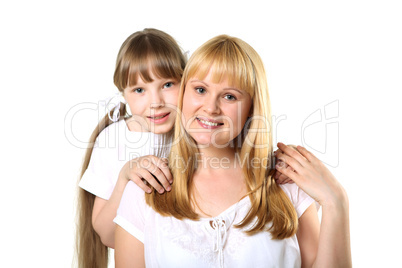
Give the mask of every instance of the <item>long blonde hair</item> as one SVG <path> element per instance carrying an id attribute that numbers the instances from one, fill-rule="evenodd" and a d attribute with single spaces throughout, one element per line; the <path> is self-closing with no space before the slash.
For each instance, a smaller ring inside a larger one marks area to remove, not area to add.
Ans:
<path id="1" fill-rule="evenodd" d="M 218 82 L 227 77 L 229 84 L 235 85 L 249 93 L 252 99 L 252 119 L 246 124 L 248 129 L 244 128 L 242 133 L 235 140 L 234 145 L 239 156 L 241 163 L 246 163 L 243 167 L 243 173 L 249 193 L 251 208 L 245 218 L 237 227 L 241 228 L 246 227 L 246 233 L 253 234 L 265 230 L 267 226 L 274 239 L 283 239 L 294 235 L 297 230 L 298 221 L 296 212 L 289 198 L 275 182 L 273 177 L 272 156 L 273 147 L 272 139 L 270 102 L 265 70 L 261 58 L 253 48 L 245 42 L 237 38 L 221 35 L 210 40 L 196 50 L 189 60 L 184 72 L 179 95 L 178 110 L 181 111 L 183 104 L 183 97 L 187 81 L 194 76 L 200 79 L 205 78 L 209 71 L 213 69 L 213 79 Z M 161 195 L 155 191 L 150 195 L 146 195 L 146 201 L 157 212 L 166 216 L 173 216 L 179 219 L 187 218 L 194 220 L 199 219 L 199 215 L 194 211 L 192 199 L 190 194 L 193 182 L 192 178 L 196 169 L 196 155 L 198 151 L 193 140 L 183 128 L 181 116 L 176 117 L 174 141 L 169 158 L 169 163 L 174 179 L 171 192 Z M 258 166 L 250 164 L 253 158 L 260 160 Z"/>
<path id="2" fill-rule="evenodd" d="M 181 49 L 175 40 L 165 32 L 155 29 L 148 28 L 134 33 L 127 38 L 122 45 L 118 54 L 114 76 L 114 83 L 120 92 L 124 92 L 125 87 L 136 84 L 139 75 L 144 82 L 152 82 L 151 72 L 158 77 L 167 78 L 173 78 L 180 82 L 186 62 L 186 59 Z M 100 268 L 107 267 L 108 261 L 108 248 L 101 241 L 99 236 L 92 227 L 92 212 L 95 199 L 94 195 L 78 187 L 78 198 L 76 238 L 76 250 L 78 265 L 81 268 L 93 267 Z M 89 164 L 95 142 L 100 132 L 113 123 L 111 114 L 106 114 L 94 130 L 90 138 L 83 162 L 80 178 L 81 179 L 85 172 Z M 122 104 L 120 110 L 120 115 L 119 120 L 124 119 L 127 115 L 126 106 Z"/>

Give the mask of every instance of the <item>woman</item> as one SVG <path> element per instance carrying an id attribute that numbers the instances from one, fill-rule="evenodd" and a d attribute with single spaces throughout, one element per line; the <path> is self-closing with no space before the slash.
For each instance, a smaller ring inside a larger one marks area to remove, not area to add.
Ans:
<path id="1" fill-rule="evenodd" d="M 276 157 L 291 167 L 286 169 L 278 166 L 279 171 L 297 183 L 278 186 L 273 176 L 269 97 L 264 67 L 258 54 L 244 41 L 228 36 L 217 36 L 201 46 L 191 57 L 184 71 L 179 97 L 178 107 L 183 115 L 177 117 L 175 125 L 175 141 L 169 157 L 169 163 L 174 179 L 171 192 L 161 195 L 156 192 L 144 197 L 139 188 L 132 183 L 127 184 L 116 218 L 115 255 L 117 267 L 160 267 L 288 267 L 333 266 L 346 267 L 351 266 L 349 234 L 348 205 L 347 195 L 342 187 L 320 161 L 304 148 L 298 146 L 296 150 L 282 144 L 278 144 L 280 151 Z M 322 222 L 320 227 L 314 201 L 308 194 L 322 206 Z"/>

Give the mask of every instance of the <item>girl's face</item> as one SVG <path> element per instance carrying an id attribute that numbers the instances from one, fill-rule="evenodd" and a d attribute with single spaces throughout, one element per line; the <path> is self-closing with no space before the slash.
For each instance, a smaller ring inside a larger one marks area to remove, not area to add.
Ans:
<path id="1" fill-rule="evenodd" d="M 180 82 L 174 79 L 158 78 L 152 73 L 151 74 L 153 81 L 148 83 L 143 81 L 139 75 L 137 80 L 137 84 L 128 87 L 124 89 L 124 97 L 130 108 L 133 120 L 128 122 L 130 131 L 151 132 L 158 134 L 168 133 L 173 127 L 175 121 L 177 101 L 180 84 Z"/>
<path id="2" fill-rule="evenodd" d="M 198 145 L 211 145 L 220 148 L 225 147 L 241 132 L 250 113 L 252 102 L 250 95 L 245 91 L 228 84 L 227 78 L 218 83 L 214 83 L 212 79 L 212 70 L 208 74 L 204 79 L 190 78 L 186 84 L 183 99 L 183 123 L 187 132 L 196 141 Z"/>

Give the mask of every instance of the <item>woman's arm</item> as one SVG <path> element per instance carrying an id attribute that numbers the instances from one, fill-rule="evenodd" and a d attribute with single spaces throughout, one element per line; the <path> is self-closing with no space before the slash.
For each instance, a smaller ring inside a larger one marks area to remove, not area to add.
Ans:
<path id="1" fill-rule="evenodd" d="M 125 188 L 129 180 L 133 181 L 141 188 L 145 191 L 151 190 L 142 180 L 145 180 L 157 190 L 162 193 L 164 191 L 163 186 L 167 190 L 171 189 L 169 181 L 171 181 L 172 177 L 165 161 L 162 160 L 155 156 L 146 156 L 134 159 L 127 162 L 120 171 L 118 179 L 114 189 L 108 201 L 96 196 L 92 216 L 92 224 L 95 231 L 100 237 L 103 244 L 114 249 L 115 231 L 115 224 L 113 220 L 116 216 L 117 211 Z M 160 185 L 157 180 L 161 182 Z"/>
<path id="2" fill-rule="evenodd" d="M 137 267 L 145 267 L 144 250 L 144 246 L 141 242 L 118 225 L 117 224 L 115 235 L 115 264 L 116 268 Z"/>
<path id="3" fill-rule="evenodd" d="M 283 153 L 280 153 L 276 156 L 295 170 L 283 169 L 280 166 L 276 167 L 284 174 L 290 178 L 302 189 L 322 206 L 322 217 L 317 250 L 314 249 L 314 240 L 308 240 L 310 235 L 315 235 L 316 229 L 316 217 L 312 211 L 311 206 L 300 218 L 300 229 L 298 233 L 299 242 L 301 246 L 303 266 L 308 267 L 351 267 L 351 256 L 349 222 L 349 205 L 347 195 L 343 188 L 327 168 L 311 153 L 299 145 L 296 151 L 281 143 L 277 144 Z"/>
<path id="4" fill-rule="evenodd" d="M 318 248 L 320 231 L 320 223 L 319 223 L 317 211 L 315 203 L 312 203 L 302 215 L 299 219 L 299 225 L 297 233 L 297 237 L 299 244 L 301 255 L 302 263 L 302 267 L 312 267 L 315 260 Z"/>

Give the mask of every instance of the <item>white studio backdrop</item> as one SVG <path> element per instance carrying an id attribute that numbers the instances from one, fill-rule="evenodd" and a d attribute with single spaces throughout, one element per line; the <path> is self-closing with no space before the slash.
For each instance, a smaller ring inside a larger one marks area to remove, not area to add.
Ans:
<path id="1" fill-rule="evenodd" d="M 1 129 L 2 155 L 1 177 L 3 181 L 0 198 L 2 208 L 0 266 L 19 267 L 71 267 L 73 260 L 75 201 L 75 194 L 80 165 L 84 154 L 83 144 L 87 141 L 100 116 L 95 108 L 99 101 L 111 96 L 117 92 L 112 81 L 115 61 L 119 47 L 129 34 L 147 27 L 157 28 L 166 31 L 178 40 L 183 49 L 192 52 L 205 41 L 218 34 L 227 34 L 239 37 L 252 45 L 263 58 L 267 70 L 274 120 L 274 141 L 304 145 L 322 159 L 345 187 L 349 195 L 353 263 L 355 267 L 401 267 L 399 242 L 402 238 L 400 208 L 402 204 L 400 196 L 400 140 L 401 135 L 400 118 L 402 111 L 398 93 L 402 90 L 401 11 L 398 1 L 309 1 L 142 1 L 20 1 L 0 4 L 1 43 L 0 58 L 3 117 Z"/>

